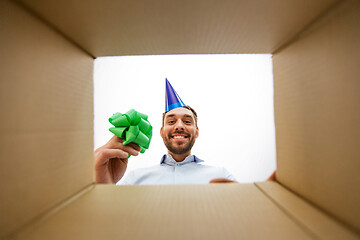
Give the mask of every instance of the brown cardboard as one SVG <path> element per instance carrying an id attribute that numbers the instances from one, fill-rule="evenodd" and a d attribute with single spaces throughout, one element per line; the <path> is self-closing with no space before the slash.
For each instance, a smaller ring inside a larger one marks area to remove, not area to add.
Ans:
<path id="1" fill-rule="evenodd" d="M 58 29 L 93 55 L 100 56 L 169 54 L 216 53 L 272 53 L 289 39 L 317 17 L 317 16 L 338 0 L 271 0 L 259 0 L 255 1 L 241 0 L 184 0 L 180 1 L 158 0 L 137 0 L 107 1 L 89 0 L 85 2 L 80 0 L 64 0 L 60 1 L 38 0 L 20 0 L 27 6 L 44 18 Z"/>
<path id="2" fill-rule="evenodd" d="M 279 184 L 275 182 L 270 181 L 263 183 L 256 183 L 257 186 L 282 209 L 296 222 L 305 229 L 313 233 L 314 237 L 315 235 L 317 239 L 359 239 L 359 236 L 355 234 L 352 230 L 347 229 L 342 223 L 331 217 L 327 214 L 323 212 L 316 208 L 300 197 L 289 191 Z"/>
<path id="3" fill-rule="evenodd" d="M 0 180 L 1 184 L 0 199 L 0 238 L 12 232 L 43 212 L 49 209 L 92 183 L 92 150 L 93 124 L 92 98 L 93 94 L 92 83 L 92 73 L 93 59 L 89 56 L 75 47 L 53 30 L 27 12 L 10 1 L 0 1 L 0 44 L 1 48 L 0 69 L 1 86 L 0 91 L 0 117 L 1 121 L 0 130 Z"/>
<path id="4" fill-rule="evenodd" d="M 23 234 L 15 239 L 89 239 L 173 239 L 303 239 L 312 239 L 312 237 L 294 222 L 253 184 L 215 184 L 211 185 L 173 186 L 121 186 L 99 185 L 73 203 L 68 206 L 37 228 Z"/>
<path id="5" fill-rule="evenodd" d="M 0 194 L 0 238 L 39 239 L 167 239 L 171 238 L 186 239 L 306 239 L 331 238 L 331 234 L 349 239 L 355 237 L 348 229 L 359 230 L 359 177 L 357 173 L 359 151 L 357 147 L 359 140 L 359 67 L 359 2 L 352 0 L 337 1 L 333 0 L 218 1 L 113 1 L 109 2 L 69 0 L 61 1 L 24 0 L 19 4 L 8 0 L 0 2 L 1 93 L 0 178 L 2 184 Z M 93 121 L 92 56 L 135 54 L 205 53 L 253 53 L 274 52 L 275 101 L 278 162 L 278 181 L 299 195 L 296 196 L 275 184 L 172 186 L 132 186 L 125 187 L 92 185 L 92 151 Z M 311 206 L 303 201 L 315 203 Z"/>
<path id="6" fill-rule="evenodd" d="M 274 70 L 275 112 L 277 152 L 277 179 L 283 184 L 316 205 L 360 231 L 360 177 L 359 173 L 360 165 L 359 157 L 360 153 L 360 93 L 359 69 L 360 55 L 359 47 L 360 39 L 360 1 L 345 1 L 310 29 L 302 34 L 300 38 L 273 56 Z"/>

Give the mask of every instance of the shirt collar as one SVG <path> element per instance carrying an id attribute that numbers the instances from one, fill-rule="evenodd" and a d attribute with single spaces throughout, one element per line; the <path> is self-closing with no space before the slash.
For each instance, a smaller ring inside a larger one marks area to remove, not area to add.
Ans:
<path id="1" fill-rule="evenodd" d="M 198 158 L 194 155 L 190 155 L 185 158 L 182 162 L 176 162 L 170 154 L 164 154 L 161 160 L 160 164 L 166 164 L 172 166 L 178 165 L 182 165 L 193 162 L 197 163 L 204 162 L 204 161 Z"/>

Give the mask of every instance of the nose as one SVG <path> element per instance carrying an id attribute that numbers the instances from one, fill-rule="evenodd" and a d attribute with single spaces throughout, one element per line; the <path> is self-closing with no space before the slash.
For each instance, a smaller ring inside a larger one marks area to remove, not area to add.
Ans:
<path id="1" fill-rule="evenodd" d="M 180 130 L 184 130 L 184 125 L 181 119 L 178 119 L 174 126 L 176 131 Z"/>

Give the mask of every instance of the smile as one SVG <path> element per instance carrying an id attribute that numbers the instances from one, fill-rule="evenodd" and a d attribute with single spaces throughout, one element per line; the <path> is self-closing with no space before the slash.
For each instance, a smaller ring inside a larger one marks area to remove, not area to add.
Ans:
<path id="1" fill-rule="evenodd" d="M 188 136 L 182 135 L 174 135 L 170 137 L 174 139 L 179 139 L 179 140 L 188 138 Z"/>

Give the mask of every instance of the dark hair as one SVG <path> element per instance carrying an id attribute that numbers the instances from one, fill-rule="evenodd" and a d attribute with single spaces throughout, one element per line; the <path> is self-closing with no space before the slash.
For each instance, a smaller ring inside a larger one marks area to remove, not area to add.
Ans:
<path id="1" fill-rule="evenodd" d="M 195 125 L 197 128 L 197 115 L 196 111 L 192 108 L 189 106 L 187 105 L 182 107 L 185 108 L 191 111 L 193 114 L 195 121 Z M 165 116 L 167 112 L 165 112 L 164 114 L 163 112 L 162 121 L 162 126 L 164 126 L 164 122 Z"/>

